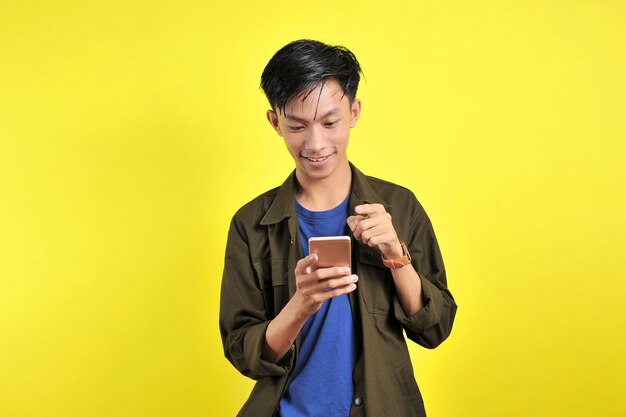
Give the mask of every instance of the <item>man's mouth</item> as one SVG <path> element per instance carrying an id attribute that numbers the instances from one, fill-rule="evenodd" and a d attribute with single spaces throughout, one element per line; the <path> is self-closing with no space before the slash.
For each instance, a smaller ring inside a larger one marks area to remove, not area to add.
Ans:
<path id="1" fill-rule="evenodd" d="M 322 162 L 329 158 L 332 154 L 329 155 L 317 157 L 309 157 L 302 155 L 302 157 L 312 162 Z"/>

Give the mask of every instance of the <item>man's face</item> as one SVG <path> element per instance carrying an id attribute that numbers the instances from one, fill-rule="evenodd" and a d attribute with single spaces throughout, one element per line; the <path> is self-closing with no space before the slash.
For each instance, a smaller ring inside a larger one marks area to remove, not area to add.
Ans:
<path id="1" fill-rule="evenodd" d="M 352 106 L 337 81 L 332 79 L 318 86 L 306 96 L 298 97 L 288 103 L 284 113 L 270 110 L 267 114 L 268 119 L 279 135 L 283 137 L 288 150 L 295 161 L 297 174 L 300 181 L 314 181 L 329 178 L 348 167 L 348 161 L 346 152 L 349 138 L 350 129 L 355 126 L 360 114 L 361 104 L 359 100 L 354 100 Z"/>

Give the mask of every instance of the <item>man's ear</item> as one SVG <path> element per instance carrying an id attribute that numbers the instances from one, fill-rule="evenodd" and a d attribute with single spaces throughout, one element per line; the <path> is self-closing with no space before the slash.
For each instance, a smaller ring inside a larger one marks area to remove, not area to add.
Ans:
<path id="1" fill-rule="evenodd" d="M 361 102 L 359 99 L 355 99 L 352 103 L 351 108 L 351 121 L 350 128 L 355 127 L 356 124 L 360 116 L 361 110 Z"/>
<path id="2" fill-rule="evenodd" d="M 278 134 L 278 135 L 282 137 L 283 136 L 279 125 L 278 117 L 275 111 L 273 110 L 268 110 L 266 114 L 268 120 L 271 125 Z"/>

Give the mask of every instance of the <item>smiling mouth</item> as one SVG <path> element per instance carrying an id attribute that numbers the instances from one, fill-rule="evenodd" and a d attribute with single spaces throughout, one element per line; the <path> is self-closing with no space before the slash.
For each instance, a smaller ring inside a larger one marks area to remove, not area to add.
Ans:
<path id="1" fill-rule="evenodd" d="M 329 154 L 329 155 L 317 157 L 313 157 L 301 156 L 311 162 L 322 162 L 328 159 L 333 154 Z"/>

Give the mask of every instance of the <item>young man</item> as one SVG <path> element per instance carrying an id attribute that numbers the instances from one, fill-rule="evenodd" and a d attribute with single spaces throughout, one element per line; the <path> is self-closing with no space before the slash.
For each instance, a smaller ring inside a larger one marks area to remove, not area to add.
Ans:
<path id="1" fill-rule="evenodd" d="M 412 193 L 405 188 L 365 175 L 349 162 L 346 153 L 350 130 L 358 121 L 362 104 L 356 97 L 361 69 L 350 50 L 309 40 L 291 42 L 276 53 L 262 73 L 262 87 L 271 105 L 266 118 L 282 138 L 297 167 L 284 183 L 254 199 L 235 214 L 228 234 L 221 298 L 220 326 L 226 358 L 243 374 L 258 381 L 239 415 L 259 417 L 324 416 L 425 416 L 425 409 L 414 377 L 403 330 L 409 339 L 428 348 L 436 347 L 450 334 L 457 306 L 447 288 L 443 262 L 429 218 Z M 352 270 L 342 267 L 316 268 L 317 255 L 308 255 L 308 237 L 344 235 L 352 236 Z"/>

